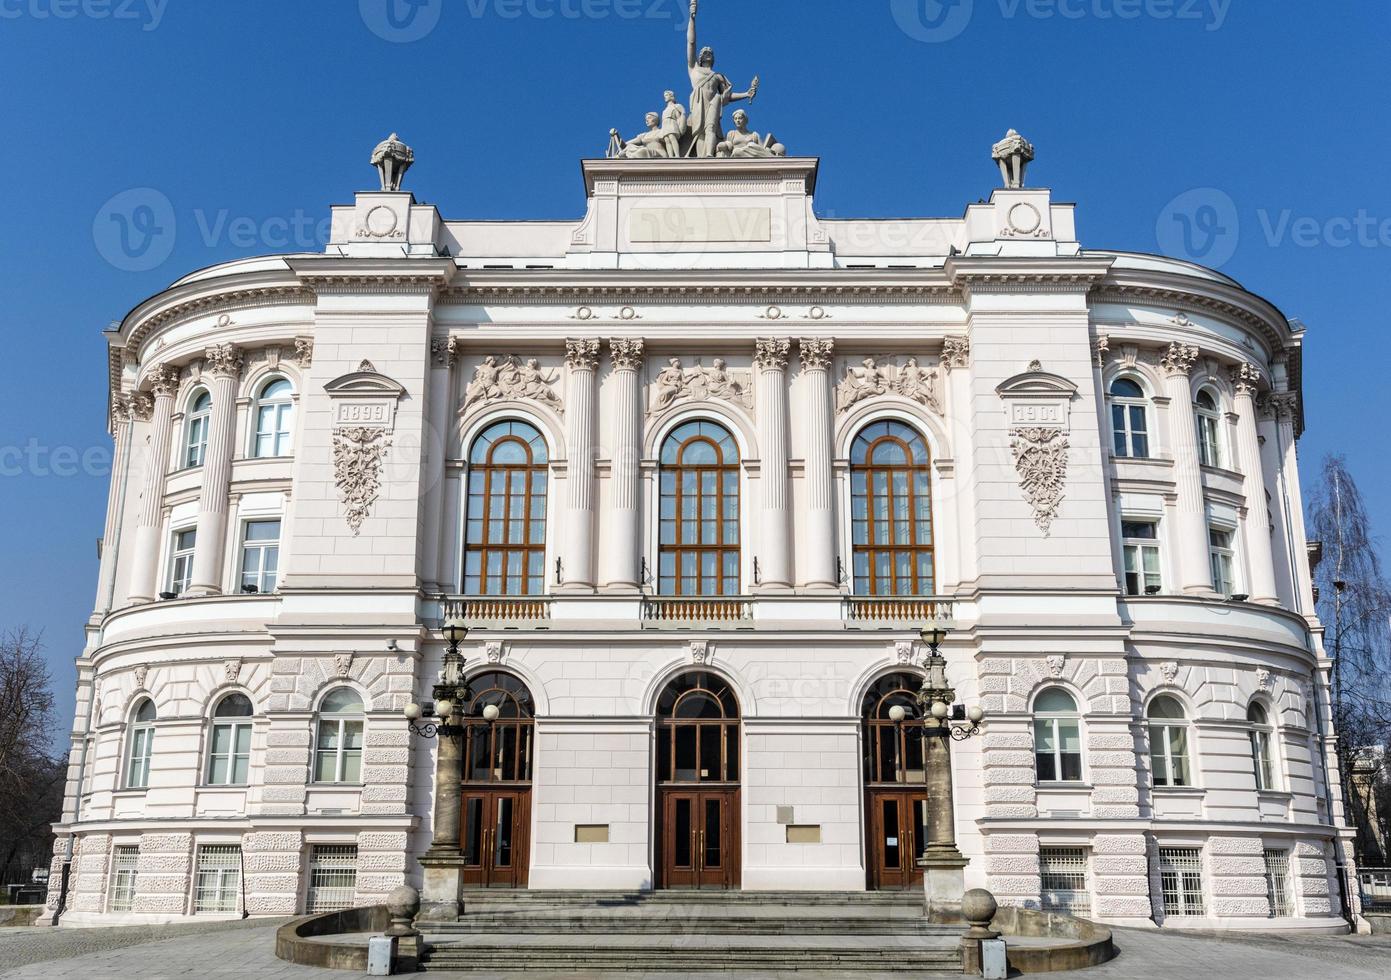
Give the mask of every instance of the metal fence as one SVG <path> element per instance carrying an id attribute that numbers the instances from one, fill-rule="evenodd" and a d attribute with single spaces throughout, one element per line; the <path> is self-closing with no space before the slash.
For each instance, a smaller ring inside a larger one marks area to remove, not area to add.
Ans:
<path id="1" fill-rule="evenodd" d="M 1391 912 L 1391 868 L 1373 868 L 1363 867 L 1358 869 L 1358 880 L 1363 911 L 1368 912 Z"/>

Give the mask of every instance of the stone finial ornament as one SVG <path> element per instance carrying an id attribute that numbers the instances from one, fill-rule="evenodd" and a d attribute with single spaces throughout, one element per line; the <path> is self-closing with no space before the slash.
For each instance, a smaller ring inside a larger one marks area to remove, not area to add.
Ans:
<path id="1" fill-rule="evenodd" d="M 1029 164 L 1035 157 L 1034 145 L 1013 129 L 1009 129 L 1004 139 L 994 145 L 992 149 L 992 156 L 999 166 L 1006 189 L 1020 189 L 1024 187 L 1027 168 Z"/>
<path id="2" fill-rule="evenodd" d="M 385 935 L 404 938 L 419 935 L 412 923 L 420 910 L 421 902 L 419 892 L 411 886 L 403 885 L 394 889 L 389 893 L 385 902 L 391 922 L 384 932 Z"/>
<path id="3" fill-rule="evenodd" d="M 377 145 L 371 156 L 371 163 L 379 171 L 382 192 L 399 192 L 405 172 L 414 164 L 414 150 L 399 140 L 397 133 L 393 132 L 388 138 Z"/>

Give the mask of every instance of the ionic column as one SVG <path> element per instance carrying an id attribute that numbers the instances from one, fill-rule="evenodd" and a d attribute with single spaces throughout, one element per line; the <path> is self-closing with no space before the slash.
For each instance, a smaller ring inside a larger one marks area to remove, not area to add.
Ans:
<path id="1" fill-rule="evenodd" d="M 1213 594 L 1208 556 L 1208 535 L 1192 394 L 1189 375 L 1199 356 L 1199 348 L 1174 342 L 1162 356 L 1160 362 L 1165 374 L 1165 391 L 1170 400 L 1170 442 L 1173 451 L 1177 501 L 1175 509 L 1178 565 L 1182 592 L 1193 594 Z"/>
<path id="2" fill-rule="evenodd" d="M 567 389 L 566 416 L 568 471 L 568 510 L 564 547 L 561 553 L 561 588 L 566 591 L 592 592 L 594 588 L 594 430 L 597 396 L 597 369 L 599 341 L 595 339 L 569 339 L 567 343 L 566 363 L 569 373 Z"/>
<path id="3" fill-rule="evenodd" d="M 130 396 L 116 395 L 112 398 L 111 411 L 113 446 L 112 465 L 108 491 L 108 503 L 102 539 L 98 586 L 92 622 L 97 624 L 103 615 L 111 610 L 114 602 L 114 576 L 118 557 L 125 488 L 128 484 L 130 435 L 134 403 L 138 398 L 147 418 L 148 410 L 144 404 L 149 399 L 142 395 Z"/>
<path id="4" fill-rule="evenodd" d="M 606 546 L 602 589 L 611 592 L 636 592 L 640 584 L 640 460 L 642 455 L 640 422 L 644 341 L 639 338 L 613 338 L 610 343 L 614 392 L 611 457 L 611 500 L 605 530 Z"/>
<path id="5" fill-rule="evenodd" d="M 231 344 L 224 344 L 206 349 L 204 371 L 212 376 L 210 391 L 212 404 L 197 521 L 195 549 L 189 595 L 218 595 L 222 590 L 222 574 L 228 516 L 228 501 L 236 427 L 236 396 L 243 360 L 242 350 Z"/>
<path id="6" fill-rule="evenodd" d="M 444 505 L 446 494 L 445 460 L 452 434 L 450 430 L 452 381 L 452 369 L 457 357 L 457 340 L 453 338 L 435 338 L 431 344 L 432 363 L 429 375 L 428 416 L 424 445 L 425 465 L 421 521 L 424 529 L 419 574 L 423 587 L 429 592 L 442 592 L 449 588 L 448 579 L 441 579 L 441 543 L 444 539 L 449 521 Z"/>
<path id="7" fill-rule="evenodd" d="M 155 369 L 149 380 L 153 401 L 138 393 L 132 401 L 136 420 L 149 419 L 151 423 L 138 517 L 128 600 L 133 603 L 151 602 L 156 598 L 157 590 L 161 519 L 165 481 L 168 470 L 172 439 L 172 421 L 175 395 L 178 385 L 178 370 L 168 366 Z"/>
<path id="8" fill-rule="evenodd" d="M 787 369 L 790 341 L 784 338 L 757 339 L 754 360 L 757 376 L 757 406 L 760 461 L 759 482 L 761 489 L 760 545 L 756 557 L 761 572 L 756 587 L 759 591 L 782 591 L 792 589 L 788 495 L 788 442 Z"/>
<path id="9" fill-rule="evenodd" d="M 1276 606 L 1279 601 L 1270 531 L 1270 520 L 1256 420 L 1255 398 L 1260 378 L 1260 371 L 1254 365 L 1244 364 L 1232 371 L 1237 419 L 1237 447 L 1239 462 L 1244 478 L 1244 492 L 1246 499 L 1246 547 L 1251 576 L 1249 585 L 1252 601 Z"/>
<path id="10" fill-rule="evenodd" d="M 830 370 L 833 358 L 834 341 L 830 339 L 813 338 L 799 340 L 806 400 L 808 441 L 804 477 L 807 485 L 808 509 L 805 533 L 807 588 L 814 591 L 839 592 L 836 562 L 837 555 L 833 473 L 834 440 L 831 401 Z"/>

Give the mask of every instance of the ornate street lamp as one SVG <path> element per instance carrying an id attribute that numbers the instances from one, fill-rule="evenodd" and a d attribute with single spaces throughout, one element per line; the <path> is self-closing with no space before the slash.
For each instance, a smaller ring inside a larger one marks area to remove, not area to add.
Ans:
<path id="1" fill-rule="evenodd" d="M 967 706 L 956 704 L 956 694 L 946 677 L 946 661 L 940 652 L 940 646 L 951 626 L 935 618 L 922 628 L 920 635 L 929 652 L 925 662 L 926 678 L 918 696 L 926 717 L 932 719 L 925 728 L 925 734 L 930 736 L 949 737 L 958 742 L 980 733 L 980 723 L 985 715 L 979 706 Z"/>
<path id="2" fill-rule="evenodd" d="M 438 735 L 448 738 L 456 738 L 463 734 L 464 726 L 453 723 L 454 714 L 463 712 L 470 696 L 470 691 L 463 678 L 464 660 L 458 649 L 468 635 L 468 627 L 463 618 L 461 608 L 456 605 L 447 608 L 440 632 L 448 645 L 443 661 L 440 679 L 433 687 L 434 701 L 422 704 L 413 702 L 405 706 L 404 713 L 412 733 L 429 739 Z"/>

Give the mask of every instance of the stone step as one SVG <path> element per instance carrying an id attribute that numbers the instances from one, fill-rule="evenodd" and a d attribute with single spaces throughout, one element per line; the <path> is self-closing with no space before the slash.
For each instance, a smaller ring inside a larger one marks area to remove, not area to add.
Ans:
<path id="1" fill-rule="evenodd" d="M 749 937 L 735 945 L 726 937 L 707 936 L 623 937 L 591 937 L 577 943 L 573 937 L 550 937 L 546 939 L 522 935 L 494 935 L 483 941 L 471 938 L 429 944 L 423 961 L 428 970 L 490 971 L 521 970 L 533 971 L 672 972 L 748 971 L 762 974 L 808 970 L 904 972 L 960 975 L 962 964 L 956 939 L 908 940 L 893 938 L 878 941 L 854 934 L 834 937 Z"/>
<path id="2" fill-rule="evenodd" d="M 424 929 L 429 936 L 490 935 L 498 933 L 588 935 L 689 935 L 698 934 L 728 936 L 749 935 L 828 935 L 851 934 L 885 936 L 959 936 L 961 928 L 929 925 L 916 909 L 906 916 L 891 908 L 874 915 L 827 914 L 827 909 L 803 908 L 791 914 L 740 915 L 725 911 L 673 906 L 669 915 L 655 909 L 638 911 L 555 911 L 517 910 L 501 913 L 471 913 L 455 923 L 432 923 Z"/>
<path id="3" fill-rule="evenodd" d="M 839 892 L 689 890 L 635 891 L 561 891 L 514 889 L 468 889 L 461 894 L 466 912 L 490 911 L 499 907 L 533 908 L 537 906 L 573 906 L 594 907 L 714 904 L 771 906 L 833 906 L 841 908 L 888 907 L 922 910 L 924 902 L 922 890 Z"/>

